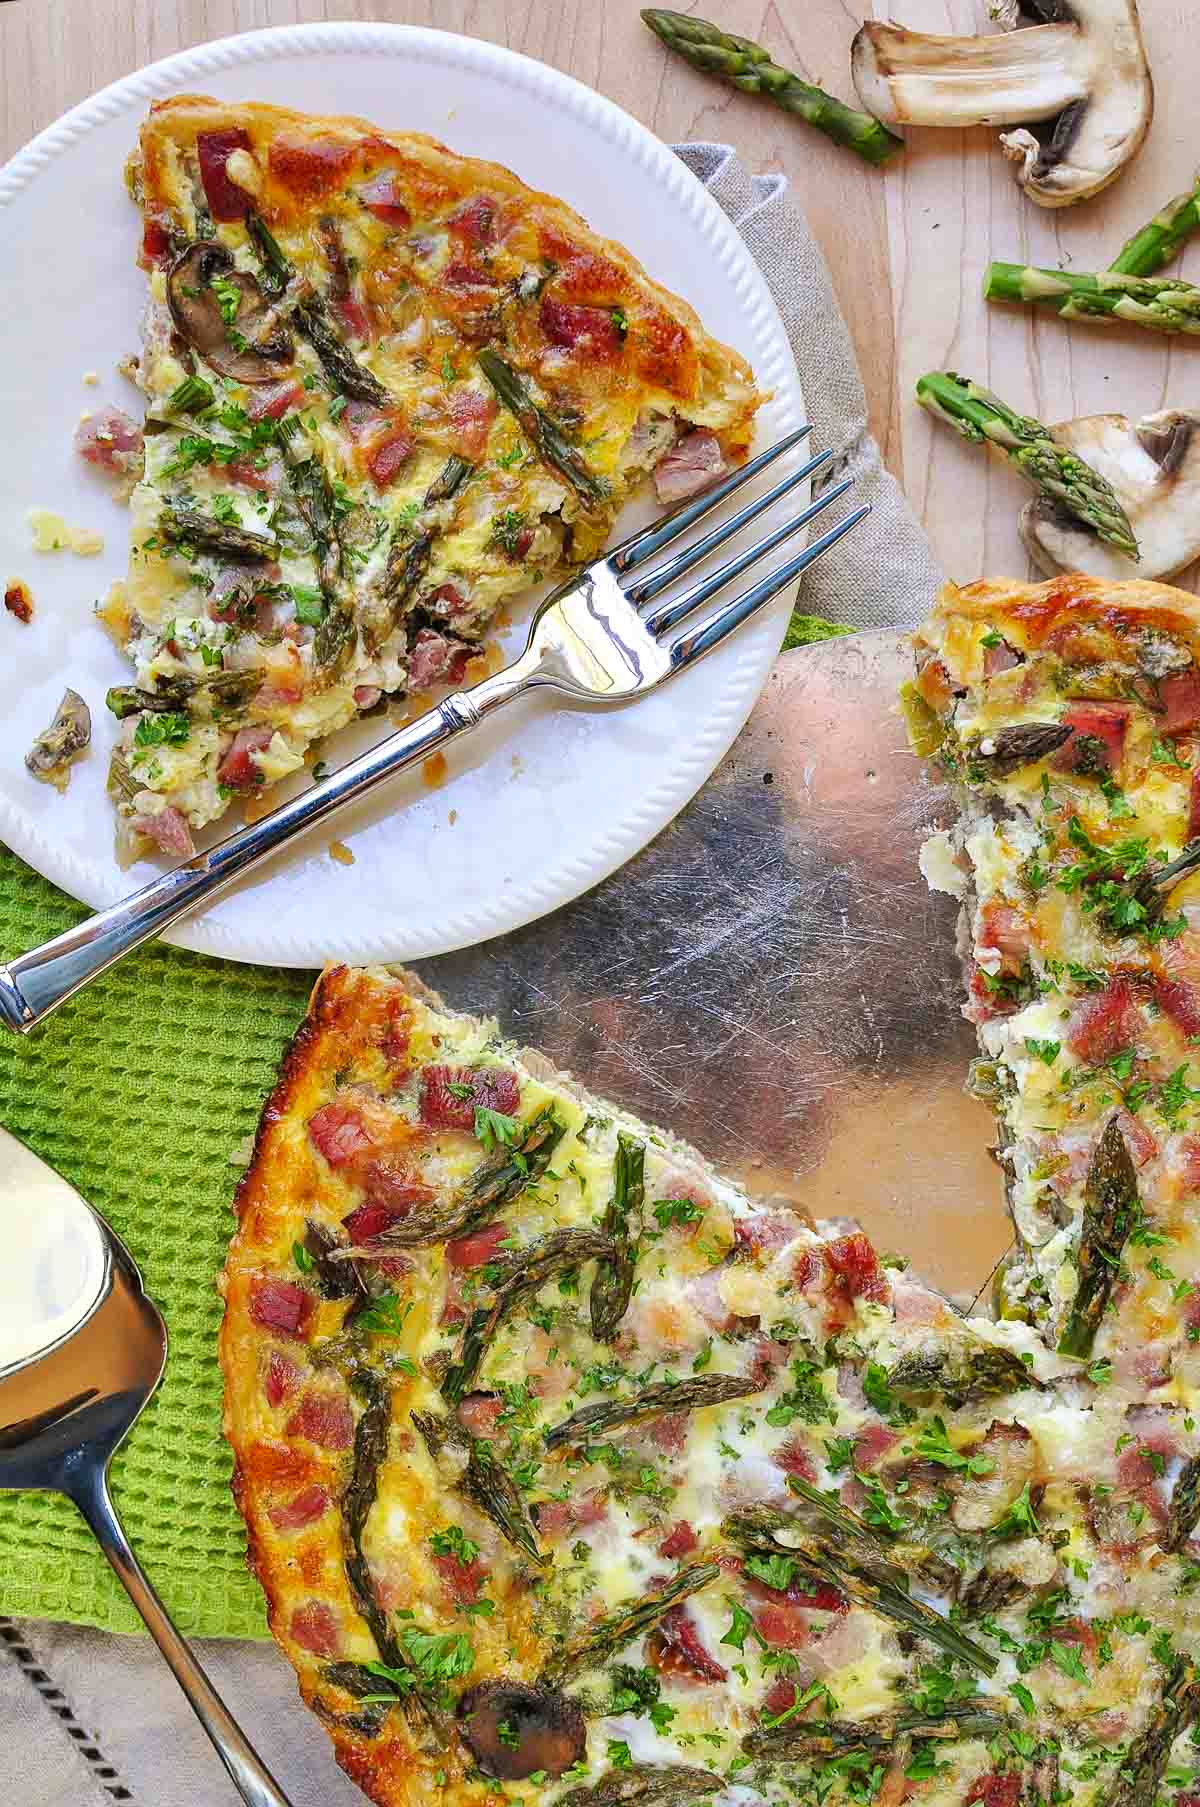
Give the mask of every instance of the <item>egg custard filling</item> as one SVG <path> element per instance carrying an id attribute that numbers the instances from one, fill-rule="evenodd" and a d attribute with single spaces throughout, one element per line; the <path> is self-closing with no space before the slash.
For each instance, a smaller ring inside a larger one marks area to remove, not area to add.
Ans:
<path id="1" fill-rule="evenodd" d="M 82 453 L 133 480 L 130 572 L 101 606 L 101 617 L 134 665 L 133 681 L 109 693 L 122 729 L 109 774 L 125 854 L 191 852 L 193 831 L 302 768 L 313 745 L 351 720 L 485 673 L 484 636 L 507 600 L 596 556 L 630 492 L 652 471 L 660 503 L 682 500 L 745 458 L 760 397 L 744 359 L 709 336 L 689 306 L 654 283 L 630 253 L 596 235 L 563 203 L 527 188 L 507 171 L 410 134 L 384 134 L 365 122 L 185 96 L 153 104 L 126 174 L 144 221 L 141 260 L 150 288 L 136 375 L 148 407 L 141 434 L 113 411 L 83 436 Z"/>

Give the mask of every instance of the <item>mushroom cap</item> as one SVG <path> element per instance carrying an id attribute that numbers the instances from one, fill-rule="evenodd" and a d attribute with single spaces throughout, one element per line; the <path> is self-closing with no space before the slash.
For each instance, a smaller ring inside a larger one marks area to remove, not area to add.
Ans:
<path id="1" fill-rule="evenodd" d="M 499 1676 L 476 1685 L 462 1696 L 456 1708 L 462 1734 L 483 1773 L 503 1781 L 522 1780 L 541 1770 L 555 1779 L 582 1756 L 586 1747 L 586 1725 L 578 1702 L 555 1689 Z"/>
<path id="2" fill-rule="evenodd" d="M 1057 424 L 1048 430 L 1055 442 L 1078 455 L 1112 485 L 1133 527 L 1140 553 L 1137 563 L 1091 533 L 1048 498 L 1039 495 L 1022 509 L 1019 526 L 1024 546 L 1040 571 L 1049 577 L 1066 570 L 1111 579 L 1160 579 L 1176 574 L 1200 556 L 1200 413 L 1164 409 L 1133 422 L 1121 414 L 1095 415 Z"/>
<path id="3" fill-rule="evenodd" d="M 856 35 L 852 49 L 852 73 L 861 104 L 888 125 L 1011 126 L 1001 137 L 1002 150 L 1020 165 L 1016 179 L 1035 202 L 1048 208 L 1067 205 L 1092 195 L 1113 181 L 1141 147 L 1153 114 L 1153 88 L 1135 0 L 1002 0 L 992 10 L 1002 31 L 969 39 L 911 32 L 883 22 L 867 22 Z"/>
<path id="4" fill-rule="evenodd" d="M 223 245 L 207 241 L 188 245 L 171 266 L 167 280 L 168 303 L 174 324 L 187 343 L 214 369 L 229 378 L 252 385 L 277 381 L 295 361 L 292 337 L 280 323 L 253 274 L 236 269 L 232 255 Z M 223 318 L 218 297 L 212 286 L 215 278 L 240 298 L 233 326 Z"/>

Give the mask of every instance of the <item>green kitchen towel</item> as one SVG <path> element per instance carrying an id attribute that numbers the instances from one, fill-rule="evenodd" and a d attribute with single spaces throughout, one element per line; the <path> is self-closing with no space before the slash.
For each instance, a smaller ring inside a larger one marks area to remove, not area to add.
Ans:
<path id="1" fill-rule="evenodd" d="M 304 1010 L 313 974 L 228 963 L 155 945 L 141 950 L 79 994 L 31 1037 L 0 1039 L 0 1122 L 71 1181 L 125 1239 L 169 1328 L 170 1350 L 164 1382 L 113 1464 L 113 1495 L 134 1547 L 182 1631 L 199 1635 L 266 1636 L 262 1597 L 245 1564 L 245 1537 L 229 1491 L 231 1459 L 221 1433 L 221 1380 L 215 1352 L 221 1310 L 215 1284 L 233 1225 L 230 1205 L 240 1169 L 231 1158 L 253 1129 L 285 1046 Z M 0 1615 L 74 1621 L 120 1631 L 141 1630 L 140 1621 L 72 1505 L 54 1495 L 0 1493 Z M 76 923 L 86 912 L 0 845 L 0 959 L 7 959 Z M 797 611 L 788 629 L 787 647 L 848 631 Z"/>
<path id="2" fill-rule="evenodd" d="M 246 1567 L 244 1535 L 229 1492 L 231 1459 L 221 1433 L 221 1387 L 215 1347 L 221 1309 L 215 1286 L 232 1226 L 230 1206 L 238 1171 L 229 1158 L 254 1125 L 286 1043 L 302 1015 L 312 974 L 230 964 L 153 945 L 134 955 L 62 1007 L 50 1025 L 29 1037 L 0 1040 L 0 1122 L 71 1181 L 125 1239 L 169 1328 L 170 1351 L 163 1383 L 113 1465 L 113 1493 L 133 1546 L 181 1629 L 192 1634 L 267 1635 L 261 1593 Z M 142 1625 L 73 1506 L 57 1495 L 0 1493 L 0 1614 L 77 1621 L 124 1632 Z M 76 923 L 86 912 L 0 846 L 0 957 L 7 958 Z"/>

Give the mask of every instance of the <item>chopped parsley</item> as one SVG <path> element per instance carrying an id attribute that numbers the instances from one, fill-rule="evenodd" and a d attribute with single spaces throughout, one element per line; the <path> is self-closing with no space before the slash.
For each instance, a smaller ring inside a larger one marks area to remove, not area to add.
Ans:
<path id="1" fill-rule="evenodd" d="M 786 1427 L 798 1419 L 806 1424 L 816 1424 L 825 1421 L 836 1424 L 837 1413 L 821 1381 L 821 1370 L 816 1364 L 803 1360 L 796 1360 L 790 1365 L 794 1383 L 766 1412 L 766 1422 L 775 1427 Z"/>
<path id="2" fill-rule="evenodd" d="M 681 1226 L 695 1222 L 699 1222 L 703 1215 L 702 1210 L 689 1198 L 671 1198 L 656 1201 L 652 1208 L 655 1219 L 664 1230 L 673 1225 Z"/>
<path id="3" fill-rule="evenodd" d="M 182 746 L 189 738 L 191 725 L 188 716 L 175 710 L 141 715 L 134 733 L 134 747 L 141 748 L 161 745 Z"/>
<path id="4" fill-rule="evenodd" d="M 460 1525 L 452 1523 L 443 1530 L 433 1533 L 428 1540 L 431 1548 L 436 1555 L 451 1557 L 464 1567 L 469 1567 L 479 1556 L 479 1547 L 467 1537 Z"/>
<path id="5" fill-rule="evenodd" d="M 969 1476 L 978 1477 L 990 1474 L 995 1466 L 994 1459 L 983 1454 L 965 1454 L 950 1444 L 944 1419 L 935 1415 L 921 1427 L 914 1442 L 913 1451 L 920 1457 L 953 1471 L 963 1471 Z"/>
<path id="6" fill-rule="evenodd" d="M 486 1150 L 501 1145 L 512 1148 L 521 1138 L 525 1127 L 521 1119 L 484 1106 L 476 1106 L 474 1116 L 474 1133 Z"/>

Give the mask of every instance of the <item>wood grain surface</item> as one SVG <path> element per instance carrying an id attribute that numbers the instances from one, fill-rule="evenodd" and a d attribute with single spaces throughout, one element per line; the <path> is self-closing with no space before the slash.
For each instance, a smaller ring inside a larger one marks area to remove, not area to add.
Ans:
<path id="1" fill-rule="evenodd" d="M 981 274 L 992 256 L 1087 269 L 1106 266 L 1127 236 L 1172 195 L 1190 187 L 1200 148 L 1194 126 L 1200 74 L 1200 24 L 1190 0 L 1140 0 L 1157 93 L 1156 116 L 1148 143 L 1127 176 L 1094 202 L 1052 213 L 1025 203 L 991 132 L 911 132 L 907 151 L 883 171 L 868 168 L 789 116 L 709 81 L 668 56 L 641 24 L 636 0 L 295 0 L 0 0 L 0 160 L 92 91 L 150 61 L 209 39 L 277 24 L 358 17 L 433 26 L 495 41 L 564 69 L 618 102 L 666 139 L 703 138 L 731 141 L 754 170 L 784 170 L 826 256 L 860 358 L 874 430 L 951 576 L 1028 574 L 1015 520 L 1027 490 L 1015 474 L 928 420 L 912 401 L 914 381 L 929 367 L 955 368 L 994 388 L 1016 407 L 1050 421 L 1102 410 L 1137 415 L 1160 406 L 1200 406 L 1200 344 L 1121 329 L 1065 327 L 1053 316 L 984 305 Z M 703 0 L 701 12 L 766 44 L 777 58 L 807 77 L 852 100 L 847 51 L 858 24 L 869 14 L 924 30 L 964 33 L 986 29 L 984 0 L 795 0 L 784 8 L 758 0 Z M 1200 241 L 1180 269 L 1200 281 Z"/>

